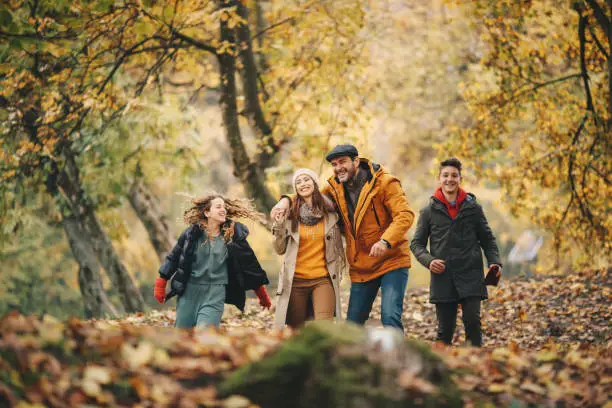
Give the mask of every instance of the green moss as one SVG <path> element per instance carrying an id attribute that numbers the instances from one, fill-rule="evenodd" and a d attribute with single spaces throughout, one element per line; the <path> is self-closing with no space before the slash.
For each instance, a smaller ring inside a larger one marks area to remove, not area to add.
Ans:
<path id="1" fill-rule="evenodd" d="M 339 325 L 327 321 L 309 324 L 305 327 L 293 338 L 282 346 L 275 355 L 256 363 L 243 367 L 232 374 L 219 388 L 219 392 L 223 395 L 239 394 L 248 395 L 261 393 L 266 394 L 254 401 L 263 400 L 271 406 L 279 406 L 290 396 L 296 396 L 300 394 L 306 381 L 311 375 L 325 369 L 331 350 L 339 345 L 346 344 L 358 344 L 364 337 L 364 333 L 359 327 L 352 325 Z M 319 388 L 323 391 L 327 388 L 325 384 L 319 384 Z"/>
<path id="2" fill-rule="evenodd" d="M 405 363 L 366 347 L 366 333 L 364 328 L 348 323 L 315 322 L 307 326 L 280 348 L 276 353 L 261 361 L 244 367 L 231 374 L 219 387 L 220 396 L 235 394 L 243 395 L 264 408 L 281 407 L 345 407 L 360 406 L 364 407 L 457 406 L 462 406 L 460 394 L 450 376 L 451 372 L 427 344 L 412 340 L 407 341 L 400 353 L 416 353 L 423 363 L 423 369 L 420 376 L 438 387 L 438 392 L 428 395 L 401 388 L 397 382 L 398 371 Z"/>
<path id="3" fill-rule="evenodd" d="M 132 386 L 127 378 L 120 378 L 119 380 L 115 381 L 108 385 L 104 386 L 104 388 L 110 391 L 114 395 L 115 399 L 123 404 L 127 404 L 128 403 L 133 404 L 139 401 L 138 395 L 136 391 Z"/>

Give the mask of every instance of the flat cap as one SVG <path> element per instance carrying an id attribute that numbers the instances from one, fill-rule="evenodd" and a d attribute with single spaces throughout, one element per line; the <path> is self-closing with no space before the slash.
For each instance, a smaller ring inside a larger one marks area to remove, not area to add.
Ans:
<path id="1" fill-rule="evenodd" d="M 346 156 L 353 158 L 358 157 L 358 151 L 356 147 L 352 145 L 348 144 L 344 144 L 342 145 L 338 145 L 331 150 L 326 156 L 326 160 L 329 162 L 335 158 Z"/>

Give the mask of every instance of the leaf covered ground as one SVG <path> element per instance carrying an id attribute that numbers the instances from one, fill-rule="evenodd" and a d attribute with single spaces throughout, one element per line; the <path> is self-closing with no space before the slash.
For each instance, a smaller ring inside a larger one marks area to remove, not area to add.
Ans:
<path id="1" fill-rule="evenodd" d="M 216 394 L 216 387 L 228 373 L 250 362 L 259 360 L 275 350 L 292 335 L 290 330 L 272 331 L 272 312 L 260 310 L 254 301 L 249 301 L 246 314 L 227 313 L 220 330 L 181 331 L 172 328 L 174 312 L 166 311 L 128 316 L 115 320 L 80 321 L 75 319 L 61 322 L 49 317 L 23 316 L 13 312 L 0 319 L 0 406 L 42 406 L 65 407 L 87 404 L 102 406 L 193 406 L 234 407 L 249 406 L 249 400 L 236 396 L 221 401 Z M 468 347 L 445 348 L 435 344 L 431 347 L 455 372 L 454 380 L 465 395 L 466 405 L 485 401 L 495 406 L 612 406 L 612 357 L 610 313 L 612 279 L 609 271 L 601 270 L 566 276 L 506 281 L 490 291 L 490 300 L 483 304 L 483 322 L 486 346 L 479 350 Z M 407 336 L 433 342 L 435 334 L 435 311 L 427 301 L 427 291 L 419 289 L 407 292 L 404 319 Z M 380 304 L 378 299 L 369 324 L 376 325 L 380 313 Z M 464 342 L 461 325 L 458 320 L 457 344 Z M 414 387 L 413 379 L 397 379 L 407 387 Z"/>

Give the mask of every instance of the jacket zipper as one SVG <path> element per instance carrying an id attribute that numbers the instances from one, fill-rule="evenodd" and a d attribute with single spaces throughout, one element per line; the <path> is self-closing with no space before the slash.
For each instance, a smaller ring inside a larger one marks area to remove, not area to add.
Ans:
<path id="1" fill-rule="evenodd" d="M 348 224 L 350 228 L 349 228 L 354 238 L 355 236 L 355 232 L 353 231 L 353 227 L 348 219 L 348 217 L 345 217 L 341 210 L 339 203 L 340 203 L 339 196 L 339 195 L 336 189 L 332 183 L 328 181 L 328 183 L 332 189 L 335 195 L 336 199 L 336 203 L 338 203 L 338 213 L 342 214 L 342 218 L 345 223 L 345 225 Z"/>
<path id="2" fill-rule="evenodd" d="M 371 204 L 373 213 L 374 213 L 375 218 L 379 228 L 381 227 L 381 224 L 375 208 L 374 203 L 373 201 Z"/>
<path id="3" fill-rule="evenodd" d="M 371 185 L 364 198 L 362 205 L 363 205 L 368 198 L 372 191 L 378 179 L 374 178 Z M 363 208 L 361 207 L 360 206 L 358 210 L 356 207 L 354 216 L 355 224 L 355 234 L 356 236 L 357 221 L 357 217 L 360 213 L 360 210 Z"/>

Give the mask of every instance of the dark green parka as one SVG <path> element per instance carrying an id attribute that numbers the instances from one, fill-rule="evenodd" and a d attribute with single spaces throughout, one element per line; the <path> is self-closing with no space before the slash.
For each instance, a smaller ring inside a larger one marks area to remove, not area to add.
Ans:
<path id="1" fill-rule="evenodd" d="M 495 238 L 489 226 L 481 206 L 477 202 L 475 196 L 469 193 L 460 207 L 457 216 L 453 220 L 449 214 L 445 204 L 435 197 L 431 197 L 429 204 L 421 210 L 414 236 L 411 243 L 411 250 L 419 262 L 428 268 L 432 260 L 437 259 L 445 260 L 446 270 L 440 274 L 431 272 L 430 293 L 430 303 L 456 302 L 467 297 L 479 296 L 484 300 L 488 296 L 486 287 L 484 283 L 484 273 L 481 248 L 483 249 L 489 265 L 494 264 L 501 265 L 499 253 Z M 426 248 L 429 239 L 429 252 Z"/>

